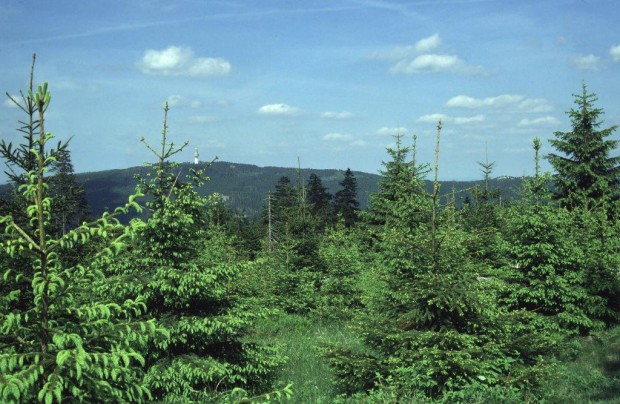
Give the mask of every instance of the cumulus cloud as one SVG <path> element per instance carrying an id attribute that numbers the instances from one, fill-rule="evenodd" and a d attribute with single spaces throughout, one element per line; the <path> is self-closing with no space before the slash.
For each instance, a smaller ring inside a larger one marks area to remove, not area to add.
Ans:
<path id="1" fill-rule="evenodd" d="M 200 57 L 196 57 L 192 49 L 188 47 L 181 47 L 171 46 L 162 50 L 147 50 L 138 64 L 138 68 L 144 73 L 149 74 L 169 76 L 208 76 L 227 75 L 231 70 L 231 65 L 227 60 L 220 58 Z"/>
<path id="2" fill-rule="evenodd" d="M 469 65 L 457 55 L 438 53 L 437 50 L 441 45 L 441 39 L 438 33 L 433 35 L 419 40 L 414 45 L 395 47 L 387 51 L 377 52 L 369 55 L 369 59 L 395 61 L 397 62 L 388 70 L 392 75 L 401 74 L 444 73 L 467 74 L 480 74 L 484 73 L 484 69 L 480 66 Z"/>
<path id="3" fill-rule="evenodd" d="M 321 114 L 321 117 L 326 119 L 341 120 L 350 119 L 354 117 L 354 114 L 350 112 L 345 111 L 341 112 L 332 112 L 328 111 Z"/>
<path id="4" fill-rule="evenodd" d="M 571 59 L 571 63 L 576 69 L 583 70 L 591 70 L 595 71 L 599 70 L 600 57 L 591 54 L 589 55 L 581 55 L 575 56 Z"/>
<path id="5" fill-rule="evenodd" d="M 172 95 L 167 98 L 166 102 L 167 102 L 169 106 L 173 107 L 175 106 L 179 107 L 183 107 L 198 108 L 202 106 L 201 102 L 197 100 L 191 100 L 179 95 Z"/>
<path id="6" fill-rule="evenodd" d="M 290 116 L 299 115 L 302 111 L 298 108 L 294 107 L 281 103 L 276 104 L 268 104 L 261 107 L 256 112 L 262 115 L 285 116 Z"/>
<path id="7" fill-rule="evenodd" d="M 529 113 L 538 112 L 547 112 L 553 109 L 547 100 L 543 99 L 530 99 L 522 95 L 506 94 L 497 96 L 482 98 L 476 98 L 464 95 L 459 95 L 452 98 L 447 101 L 446 106 L 459 108 L 478 109 L 484 108 L 491 109 L 507 109 L 511 112 L 525 112 Z"/>
<path id="8" fill-rule="evenodd" d="M 353 139 L 353 135 L 346 133 L 328 133 L 321 137 L 325 140 L 331 140 L 344 141 L 351 140 Z"/>
<path id="9" fill-rule="evenodd" d="M 434 114 L 423 115 L 417 119 L 417 122 L 433 123 L 437 123 L 440 120 L 445 121 L 447 117 L 447 115 L 438 113 L 434 113 Z"/>
<path id="10" fill-rule="evenodd" d="M 427 53 L 432 51 L 437 48 L 441 44 L 441 40 L 438 34 L 431 35 L 432 36 L 418 40 L 414 46 L 415 51 L 421 53 Z"/>
<path id="11" fill-rule="evenodd" d="M 612 58 L 612 60 L 616 62 L 620 62 L 620 45 L 616 45 L 610 47 L 609 53 Z"/>
<path id="12" fill-rule="evenodd" d="M 379 129 L 378 129 L 376 133 L 380 135 L 387 136 L 403 135 L 408 132 L 407 128 L 403 127 L 396 127 L 394 128 L 384 127 Z"/>
<path id="13" fill-rule="evenodd" d="M 414 45 L 398 46 L 386 51 L 375 52 L 369 55 L 369 59 L 384 60 L 392 61 L 399 60 L 410 57 L 417 54 L 426 53 L 430 52 L 435 49 L 441 44 L 441 40 L 438 34 L 431 35 L 432 36 L 418 40 Z"/>
<path id="14" fill-rule="evenodd" d="M 435 113 L 421 116 L 416 120 L 419 122 L 432 123 L 436 123 L 440 120 L 445 123 L 452 123 L 456 125 L 463 125 L 472 123 L 476 123 L 485 121 L 484 115 L 479 115 L 464 117 L 451 117 L 445 114 Z"/>
<path id="15" fill-rule="evenodd" d="M 559 120 L 552 116 L 547 116 L 543 117 L 532 119 L 525 118 L 521 120 L 518 124 L 518 126 L 539 126 L 556 125 L 560 123 Z"/>
<path id="16" fill-rule="evenodd" d="M 432 73 L 446 73 L 469 74 L 478 74 L 483 73 L 482 67 L 468 65 L 456 55 L 432 54 L 424 54 L 416 57 L 412 60 L 404 60 L 399 62 L 390 69 L 390 74 L 409 74 Z"/>

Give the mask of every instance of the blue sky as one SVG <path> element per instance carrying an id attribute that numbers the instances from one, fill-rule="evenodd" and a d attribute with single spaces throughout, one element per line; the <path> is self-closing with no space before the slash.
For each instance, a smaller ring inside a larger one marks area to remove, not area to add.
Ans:
<path id="1" fill-rule="evenodd" d="M 138 140 L 143 136 L 155 145 L 160 139 L 163 102 L 169 101 L 169 134 L 176 143 L 191 142 L 179 161 L 191 161 L 196 146 L 203 161 L 213 159 L 264 166 L 297 166 L 298 157 L 304 168 L 334 168 L 378 172 L 394 133 L 403 132 L 407 144 L 417 134 L 418 161 L 432 162 L 437 120 L 443 118 L 440 164 L 440 179 L 478 179 L 481 175 L 477 161 L 496 161 L 495 176 L 532 174 L 533 168 L 531 142 L 534 137 L 553 138 L 553 132 L 571 129 L 567 113 L 583 82 L 600 97 L 597 105 L 605 110 L 604 127 L 620 124 L 620 3 L 616 0 L 432 0 L 409 1 L 381 0 L 277 1 L 120 0 L 28 1 L 0 2 L 0 89 L 13 95 L 26 88 L 32 52 L 37 54 L 36 82 L 48 81 L 53 95 L 46 128 L 62 140 L 71 137 L 72 158 L 77 172 L 137 166 L 154 159 Z M 3 139 L 20 141 L 16 130 L 19 111 L 3 100 L 0 104 L 0 134 Z M 545 140 L 543 152 L 553 152 Z"/>

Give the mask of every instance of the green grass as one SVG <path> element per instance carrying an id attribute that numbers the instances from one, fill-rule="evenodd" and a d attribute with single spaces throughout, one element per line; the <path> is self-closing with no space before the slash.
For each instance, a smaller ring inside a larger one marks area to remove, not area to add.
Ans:
<path id="1" fill-rule="evenodd" d="M 352 333 L 342 324 L 331 322 L 325 322 L 309 317 L 285 314 L 261 321 L 255 329 L 254 338 L 264 341 L 280 345 L 282 354 L 288 357 L 288 361 L 281 370 L 278 376 L 278 385 L 285 385 L 291 383 L 294 395 L 290 402 L 299 403 L 331 403 L 338 394 L 334 384 L 334 378 L 326 359 L 322 357 L 317 348 L 320 343 L 332 343 L 348 345 L 359 344 Z"/>
<path id="2" fill-rule="evenodd" d="M 581 348 L 575 359 L 563 362 L 560 366 L 558 375 L 543 390 L 547 402 L 556 403 L 620 403 L 620 326 L 581 340 Z"/>

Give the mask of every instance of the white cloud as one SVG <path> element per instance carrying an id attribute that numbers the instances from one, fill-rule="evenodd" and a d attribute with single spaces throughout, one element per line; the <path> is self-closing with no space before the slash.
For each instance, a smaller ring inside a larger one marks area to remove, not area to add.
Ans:
<path id="1" fill-rule="evenodd" d="M 415 51 L 422 53 L 427 53 L 432 51 L 437 48 L 441 44 L 441 40 L 438 34 L 435 34 L 429 37 L 424 38 L 416 42 L 414 46 Z"/>
<path id="2" fill-rule="evenodd" d="M 300 114 L 301 110 L 295 107 L 290 106 L 282 103 L 276 104 L 268 104 L 261 107 L 256 112 L 262 115 L 275 115 L 292 116 Z"/>
<path id="3" fill-rule="evenodd" d="M 474 109 L 479 109 L 483 108 L 492 109 L 508 109 L 508 112 L 519 112 L 523 113 L 546 112 L 553 110 L 553 108 L 546 99 L 531 99 L 521 95 L 507 94 L 503 94 L 495 97 L 477 98 L 464 95 L 459 95 L 452 98 L 447 101 L 446 106 L 451 107 Z"/>
<path id="4" fill-rule="evenodd" d="M 482 67 L 468 65 L 456 55 L 432 54 L 424 54 L 416 57 L 412 60 L 404 60 L 399 62 L 390 69 L 390 74 L 408 74 L 431 73 L 446 73 L 469 74 L 479 74 L 483 73 Z"/>
<path id="5" fill-rule="evenodd" d="M 335 140 L 342 141 L 351 140 L 353 139 L 353 135 L 346 133 L 326 133 L 322 138 L 322 139 L 327 140 Z"/>
<path id="6" fill-rule="evenodd" d="M 172 106 L 185 107 L 198 108 L 202 106 L 201 102 L 197 100 L 191 100 L 179 95 L 172 95 L 167 98 L 166 102 L 167 102 L 169 106 L 174 107 Z"/>
<path id="7" fill-rule="evenodd" d="M 3 102 L 3 104 L 1 104 L 5 107 L 12 108 L 18 108 L 18 107 L 11 99 L 7 97 Z M 21 97 L 22 96 L 13 94 L 13 95 L 10 96 L 15 100 L 19 102 L 21 99 Z"/>
<path id="8" fill-rule="evenodd" d="M 620 62 L 620 45 L 615 45 L 617 46 L 611 46 L 609 52 L 610 55 L 615 62 Z"/>
<path id="9" fill-rule="evenodd" d="M 388 136 L 403 135 L 407 133 L 407 128 L 401 127 L 390 128 L 388 127 L 384 127 L 379 129 L 378 129 L 376 133 L 380 135 Z"/>
<path id="10" fill-rule="evenodd" d="M 436 124 L 440 120 L 445 123 L 449 122 L 457 125 L 461 125 L 473 123 L 483 122 L 485 119 L 484 115 L 478 115 L 466 117 L 451 117 L 445 114 L 435 113 L 421 116 L 416 120 L 419 122 L 431 123 Z"/>
<path id="11" fill-rule="evenodd" d="M 576 69 L 583 70 L 593 70 L 595 71 L 599 70 L 600 57 L 591 54 L 589 55 L 583 55 L 575 56 L 571 59 L 571 63 Z"/>
<path id="12" fill-rule="evenodd" d="M 457 125 L 475 123 L 477 123 L 485 121 L 485 116 L 483 115 L 474 115 L 476 116 L 462 117 L 456 117 L 450 120 L 452 122 Z"/>
<path id="13" fill-rule="evenodd" d="M 367 142 L 363 140 L 356 140 L 352 142 L 351 141 L 350 145 L 356 147 L 362 147 L 367 145 Z"/>
<path id="14" fill-rule="evenodd" d="M 225 75 L 229 73 L 231 69 L 231 65 L 227 60 L 220 58 L 216 58 L 196 57 L 190 47 L 181 47 L 171 46 L 163 50 L 147 50 L 138 64 L 138 68 L 144 73 L 149 74 L 171 76 L 202 76 Z"/>
<path id="15" fill-rule="evenodd" d="M 495 107 L 501 107 L 509 105 L 513 105 L 518 102 L 522 101 L 525 97 L 518 95 L 505 94 L 502 95 L 480 99 L 464 95 L 459 95 L 452 98 L 446 103 L 447 106 L 452 107 L 470 108 Z"/>
<path id="16" fill-rule="evenodd" d="M 400 60 L 410 57 L 417 54 L 426 53 L 430 52 L 435 49 L 441 44 L 441 40 L 438 34 L 431 35 L 432 36 L 418 40 L 414 45 L 400 46 L 394 47 L 387 51 L 374 52 L 368 56 L 369 59 L 393 61 Z"/>
<path id="17" fill-rule="evenodd" d="M 423 115 L 417 119 L 417 122 L 433 123 L 437 123 L 440 120 L 445 121 L 447 117 L 447 115 L 442 114 L 438 113 L 434 113 L 434 114 Z"/>
<path id="18" fill-rule="evenodd" d="M 560 123 L 559 120 L 554 117 L 550 116 L 546 116 L 544 117 L 543 117 L 532 119 L 525 118 L 521 120 L 518 124 L 518 126 L 537 126 L 556 125 Z"/>
<path id="19" fill-rule="evenodd" d="M 517 108 L 517 112 L 532 113 L 537 113 L 548 112 L 553 110 L 553 106 L 545 99 L 525 99 L 519 103 L 518 102 Z"/>
<path id="20" fill-rule="evenodd" d="M 345 111 L 341 112 L 332 112 L 328 111 L 321 114 L 321 117 L 327 119 L 341 120 L 350 119 L 354 117 L 355 116 L 353 113 Z"/>
<path id="21" fill-rule="evenodd" d="M 187 118 L 187 122 L 191 124 L 196 124 L 211 123 L 217 121 L 217 118 L 211 116 L 201 115 L 195 115 Z"/>

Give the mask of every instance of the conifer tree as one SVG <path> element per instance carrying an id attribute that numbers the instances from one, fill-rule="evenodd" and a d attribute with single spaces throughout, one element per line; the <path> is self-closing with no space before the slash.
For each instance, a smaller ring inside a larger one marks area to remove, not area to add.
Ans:
<path id="1" fill-rule="evenodd" d="M 556 324 L 555 328 L 570 333 L 584 333 L 602 326 L 595 313 L 601 313 L 603 302 L 601 298 L 589 293 L 587 285 L 588 277 L 587 269 L 583 264 L 584 256 L 578 242 L 571 229 L 572 216 L 567 209 L 554 207 L 551 203 L 551 195 L 547 187 L 550 177 L 539 172 L 539 152 L 542 144 L 539 139 L 534 139 L 536 171 L 535 177 L 524 182 L 523 196 L 520 202 L 511 208 L 507 216 L 507 239 L 504 254 L 508 260 L 506 271 L 510 286 L 508 296 L 503 300 L 512 309 L 523 309 L 535 313 Z"/>
<path id="2" fill-rule="evenodd" d="M 332 220 L 332 213 L 331 202 L 332 196 L 323 185 L 320 177 L 313 173 L 311 173 L 308 181 L 306 199 L 311 208 L 311 213 L 317 217 L 321 223 L 322 227 L 331 222 Z"/>
<path id="3" fill-rule="evenodd" d="M 88 219 L 88 204 L 84 187 L 77 182 L 74 172 L 70 151 L 66 148 L 57 153 L 56 160 L 52 166 L 51 172 L 54 174 L 50 179 L 50 192 L 53 199 L 52 208 L 55 220 L 53 221 L 54 232 L 60 235 L 66 234 L 69 230 L 76 227 L 80 224 Z"/>
<path id="4" fill-rule="evenodd" d="M 4 230 L 0 253 L 9 257 L 9 265 L 3 268 L 2 290 L 9 292 L 0 298 L 0 402 L 67 401 L 142 401 L 150 392 L 140 383 L 144 361 L 138 350 L 156 330 L 153 321 L 135 321 L 146 309 L 140 299 L 113 300 L 108 297 L 100 298 L 94 292 L 104 276 L 99 267 L 107 264 L 124 245 L 127 229 L 107 214 L 93 224 L 84 224 L 62 236 L 54 237 L 50 230 L 50 222 L 54 219 L 48 181 L 45 175 L 63 148 L 62 142 L 55 150 L 47 145 L 55 136 L 45 131 L 45 115 L 52 97 L 45 84 L 24 94 L 25 104 L 21 107 L 28 115 L 26 144 L 19 146 L 29 154 L 11 153 L 11 146 L 3 147 L 0 154 L 14 166 L 30 170 L 24 173 L 13 169 L 14 180 L 23 182 L 22 195 L 26 205 L 24 215 L 28 220 L 25 225 L 10 215 L 0 217 Z M 79 263 L 67 266 L 59 259 L 58 250 L 72 247 L 79 243 L 88 243 L 95 238 L 100 240 L 93 252 Z M 131 197 L 128 206 L 138 207 Z M 30 106 L 35 106 L 36 120 Z"/>
<path id="5" fill-rule="evenodd" d="M 176 402 L 204 402 L 215 401 L 232 388 L 242 388 L 254 391 L 261 391 L 268 387 L 275 367 L 282 362 L 271 348 L 259 346 L 243 340 L 243 336 L 256 319 L 268 315 L 271 311 L 246 304 L 236 284 L 245 263 L 239 260 L 234 251 L 232 240 L 220 226 L 209 222 L 208 209 L 214 198 L 199 196 L 196 190 L 204 182 L 203 170 L 190 172 L 188 176 L 181 176 L 179 165 L 168 160 L 171 156 L 181 151 L 185 146 L 177 147 L 167 139 L 167 113 L 169 108 L 165 105 L 161 147 L 157 150 L 143 141 L 156 156 L 157 162 L 152 165 L 153 173 L 139 183 L 139 189 L 154 198 L 147 204 L 153 214 L 133 235 L 134 241 L 125 256 L 108 269 L 114 277 L 108 286 L 110 293 L 120 296 L 143 296 L 151 316 L 168 331 L 168 336 L 149 346 L 146 356 L 147 371 L 144 382 L 157 400 Z"/>
<path id="6" fill-rule="evenodd" d="M 468 235 L 460 225 L 453 206 L 439 206 L 437 174 L 438 170 L 439 124 L 435 166 L 434 190 L 430 195 L 422 191 L 421 167 L 405 164 L 406 153 L 400 147 L 393 152 L 395 161 L 388 166 L 392 181 L 384 180 L 382 186 L 390 185 L 378 193 L 384 198 L 372 198 L 373 202 L 381 202 L 377 217 L 384 222 L 375 242 L 374 278 L 363 299 L 368 310 L 359 317 L 355 325 L 364 341 L 364 350 L 346 349 L 329 346 L 324 349 L 346 393 L 355 393 L 375 387 L 392 389 L 394 402 L 412 402 L 438 398 L 448 401 L 467 401 L 464 391 L 475 385 L 483 389 L 512 388 L 508 374 L 515 375 L 514 384 L 527 375 L 518 345 L 514 343 L 514 330 L 527 333 L 524 327 L 515 327 L 513 316 L 497 305 L 498 283 L 494 279 L 480 277 L 480 263 L 473 260 L 467 249 Z"/>
<path id="7" fill-rule="evenodd" d="M 358 219 L 359 203 L 357 200 L 357 182 L 355 176 L 349 167 L 345 172 L 343 181 L 339 183 L 343 189 L 337 191 L 334 197 L 334 210 L 337 215 L 342 215 L 346 227 L 351 227 Z"/>
<path id="8" fill-rule="evenodd" d="M 574 94 L 576 107 L 567 112 L 571 119 L 572 130 L 568 132 L 555 132 L 555 139 L 550 140 L 551 145 L 561 154 L 549 154 L 547 158 L 556 171 L 554 178 L 556 188 L 554 197 L 564 206 L 572 207 L 583 206 L 589 207 L 598 206 L 611 198 L 617 199 L 619 194 L 618 186 L 620 182 L 620 156 L 611 156 L 612 152 L 617 148 L 619 141 L 609 138 L 618 127 L 614 126 L 604 129 L 599 129 L 602 124 L 600 117 L 603 113 L 602 109 L 596 108 L 594 104 L 597 100 L 596 94 L 588 92 L 585 82 L 582 87 L 582 94 Z"/>

